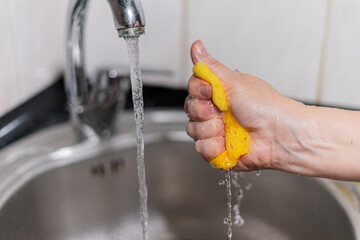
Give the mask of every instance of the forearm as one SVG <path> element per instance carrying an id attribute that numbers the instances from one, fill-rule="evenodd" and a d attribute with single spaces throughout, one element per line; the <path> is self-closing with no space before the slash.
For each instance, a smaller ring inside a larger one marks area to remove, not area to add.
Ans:
<path id="1" fill-rule="evenodd" d="M 344 110 L 339 109 L 301 105 L 297 105 L 297 108 L 292 108 L 295 113 L 292 120 L 283 125 L 289 136 L 280 136 L 278 139 L 279 148 L 281 149 L 279 156 L 282 160 L 280 161 L 288 163 L 281 166 L 284 170 L 304 175 L 315 176 L 337 179 L 359 181 L 360 179 L 360 112 Z"/>

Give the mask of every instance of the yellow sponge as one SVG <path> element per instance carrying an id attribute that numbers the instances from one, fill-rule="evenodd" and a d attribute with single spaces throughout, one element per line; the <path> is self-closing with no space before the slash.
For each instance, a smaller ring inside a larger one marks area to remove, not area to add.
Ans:
<path id="1" fill-rule="evenodd" d="M 250 140 L 249 136 L 247 132 L 234 118 L 229 109 L 227 101 L 227 96 L 220 80 L 215 74 L 214 75 L 205 63 L 197 62 L 193 68 L 193 72 L 195 76 L 204 80 L 210 83 L 212 87 L 212 92 L 213 94 L 212 99 L 214 103 L 221 111 L 225 113 L 223 120 L 225 127 L 225 136 L 226 150 L 222 153 L 209 162 L 216 168 L 223 169 L 227 170 L 235 166 L 240 156 L 245 154 L 249 152 L 250 148 Z"/>

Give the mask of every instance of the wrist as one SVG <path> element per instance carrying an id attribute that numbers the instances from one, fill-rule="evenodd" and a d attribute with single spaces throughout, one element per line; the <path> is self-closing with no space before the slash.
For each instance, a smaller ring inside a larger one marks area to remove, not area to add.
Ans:
<path id="1" fill-rule="evenodd" d="M 279 169 L 290 172 L 302 175 L 347 180 L 360 180 L 360 174 L 360 139 L 359 135 L 360 127 L 358 127 L 360 120 L 360 112 L 342 110 L 338 109 L 303 105 L 297 105 L 292 111 L 288 113 L 289 117 L 284 122 L 281 130 L 282 134 L 277 134 L 277 138 L 279 153 L 278 161 L 281 162 Z"/>
<path id="2" fill-rule="evenodd" d="M 315 121 L 312 117 L 312 107 L 293 100 L 289 100 L 286 105 L 281 107 L 282 111 L 276 119 L 274 135 L 274 168 L 288 172 L 298 174 L 311 176 L 315 175 L 314 169 L 311 165 L 311 160 L 316 159 L 314 148 L 314 146 L 321 147 L 318 137 L 320 134 L 316 133 L 319 131 L 318 125 L 318 121 Z"/>
<path id="3" fill-rule="evenodd" d="M 312 159 L 307 160 L 307 166 L 312 169 L 313 174 L 310 176 L 316 176 L 335 179 L 348 180 L 360 180 L 360 138 L 359 134 L 360 130 L 359 124 L 360 120 L 360 111 L 352 111 L 333 108 L 308 106 L 308 112 L 312 119 L 316 124 L 309 130 L 313 132 L 311 141 L 312 151 Z"/>

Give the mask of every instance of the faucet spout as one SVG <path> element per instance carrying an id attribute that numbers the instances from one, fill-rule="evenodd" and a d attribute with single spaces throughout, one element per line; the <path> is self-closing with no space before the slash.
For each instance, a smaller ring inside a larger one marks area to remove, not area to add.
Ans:
<path id="1" fill-rule="evenodd" d="M 130 37 L 139 36 L 145 33 L 145 18 L 142 6 L 140 0 L 107 0 L 112 11 L 115 28 L 118 30 L 119 37 Z"/>
<path id="2" fill-rule="evenodd" d="M 81 139 L 88 138 L 95 136 L 101 137 L 111 135 L 116 115 L 116 111 L 118 103 L 119 96 L 122 92 L 119 86 L 124 85 L 113 79 L 108 79 L 107 87 L 104 89 L 103 84 L 90 84 L 85 71 L 84 62 L 83 33 L 86 20 L 86 14 L 89 0 L 71 0 L 69 7 L 67 21 L 67 38 L 66 42 L 67 60 L 65 76 L 65 83 L 71 120 Z M 119 37 L 137 37 L 145 33 L 145 19 L 140 0 L 107 0 L 112 12 L 115 28 L 118 32 Z"/>

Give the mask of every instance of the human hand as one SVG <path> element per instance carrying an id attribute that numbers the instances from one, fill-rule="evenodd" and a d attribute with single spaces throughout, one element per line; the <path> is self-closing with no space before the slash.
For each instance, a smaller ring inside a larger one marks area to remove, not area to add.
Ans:
<path id="1" fill-rule="evenodd" d="M 240 157 L 238 162 L 234 169 L 245 171 L 267 168 L 282 169 L 284 152 L 284 145 L 278 140 L 287 138 L 287 132 L 282 129 L 292 130 L 286 127 L 286 122 L 290 122 L 289 110 L 296 111 L 304 105 L 292 100 L 284 96 L 279 93 L 263 80 L 250 75 L 231 70 L 214 59 L 207 53 L 201 41 L 196 41 L 191 48 L 191 56 L 194 64 L 199 61 L 205 63 L 214 74 L 217 75 L 222 82 L 226 90 L 231 111 L 235 119 L 249 132 L 250 138 L 250 152 Z M 211 85 L 205 81 L 192 76 L 189 81 L 188 85 L 189 97 L 186 99 L 184 108 L 190 119 L 187 128 L 187 134 L 196 141 L 195 146 L 196 151 L 206 160 L 214 158 L 225 150 L 224 127 L 222 120 L 223 113 L 214 105 L 211 99 L 212 95 Z M 285 124 L 280 128 L 278 126 L 282 124 Z"/>

